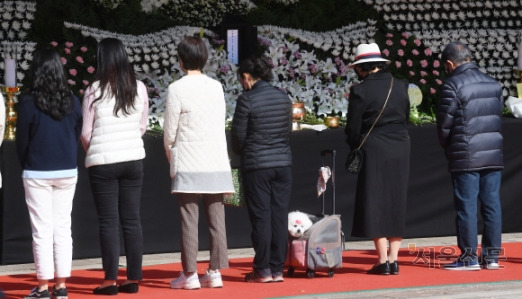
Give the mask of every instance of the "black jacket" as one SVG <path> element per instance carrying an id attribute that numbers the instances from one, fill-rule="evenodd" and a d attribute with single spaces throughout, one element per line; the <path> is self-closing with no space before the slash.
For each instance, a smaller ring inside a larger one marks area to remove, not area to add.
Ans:
<path id="1" fill-rule="evenodd" d="M 245 91 L 238 99 L 232 125 L 232 143 L 234 152 L 241 155 L 242 170 L 252 170 L 277 167 L 282 167 L 291 166 L 292 162 L 292 157 L 290 147 L 289 138 L 292 128 L 292 104 L 287 94 L 277 88 L 262 80 L 260 80 L 253 85 L 251 90 Z"/>
<path id="2" fill-rule="evenodd" d="M 501 86 L 497 81 L 480 71 L 475 63 L 469 62 L 458 66 L 443 85 L 437 113 L 437 123 L 438 135 L 441 146 L 445 149 L 445 153 L 449 163 L 449 172 L 477 171 L 487 169 L 503 169 L 503 151 L 502 118 L 503 100 Z"/>
<path id="3" fill-rule="evenodd" d="M 347 120 L 347 124 L 345 131 L 347 137 L 347 141 L 351 149 L 357 148 L 379 114 L 386 100 L 389 91 L 392 75 L 388 72 L 382 71 L 368 75 L 360 84 L 352 85 L 350 91 Z M 371 134 L 379 132 L 397 131 L 402 130 L 406 131 L 406 126 L 409 120 L 410 108 L 408 93 L 408 82 L 400 79 L 394 78 L 393 87 L 388 101 L 382 115 L 377 122 Z"/>

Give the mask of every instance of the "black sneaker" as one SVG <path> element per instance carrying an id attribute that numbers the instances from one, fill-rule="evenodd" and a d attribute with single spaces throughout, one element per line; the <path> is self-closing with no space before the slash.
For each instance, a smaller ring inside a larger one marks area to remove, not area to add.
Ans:
<path id="1" fill-rule="evenodd" d="M 45 298 L 48 299 L 50 299 L 49 293 L 47 289 L 40 291 L 39 292 L 38 287 L 36 287 L 32 289 L 30 294 L 24 297 L 24 299 Z"/>
<path id="2" fill-rule="evenodd" d="M 52 298 L 55 299 L 68 299 L 68 296 L 67 289 L 65 288 L 56 289 L 56 286 L 54 286 L 52 292 Z"/>

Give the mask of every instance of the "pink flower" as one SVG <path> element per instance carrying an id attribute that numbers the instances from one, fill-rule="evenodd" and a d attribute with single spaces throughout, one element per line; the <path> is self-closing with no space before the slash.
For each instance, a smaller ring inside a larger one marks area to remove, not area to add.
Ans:
<path id="1" fill-rule="evenodd" d="M 93 74 L 95 72 L 95 68 L 91 66 L 90 65 L 87 69 L 87 72 L 91 74 Z"/>
<path id="2" fill-rule="evenodd" d="M 407 62 L 406 62 L 409 67 L 412 67 L 413 63 L 412 60 L 408 59 Z"/>
<path id="3" fill-rule="evenodd" d="M 432 54 L 432 52 L 430 48 L 426 48 L 424 51 L 425 55 L 427 56 L 431 56 Z"/>
<path id="4" fill-rule="evenodd" d="M 437 79 L 435 80 L 438 85 L 442 85 L 442 81 L 439 79 Z"/>
<path id="5" fill-rule="evenodd" d="M 90 82 L 86 80 L 82 80 L 82 82 L 86 87 L 89 83 Z"/>
<path id="6" fill-rule="evenodd" d="M 419 55 L 419 51 L 415 49 L 414 50 L 413 48 L 412 53 L 414 56 L 418 56 Z"/>
<path id="7" fill-rule="evenodd" d="M 392 38 L 393 36 L 393 34 L 391 33 L 387 33 L 386 36 L 388 38 Z"/>
<path id="8" fill-rule="evenodd" d="M 419 39 L 415 39 L 414 42 L 414 43 L 416 46 L 420 46 L 421 45 L 421 41 Z"/>
<path id="9" fill-rule="evenodd" d="M 426 84 L 426 80 L 425 79 L 421 79 L 420 82 L 422 84 Z"/>
<path id="10" fill-rule="evenodd" d="M 77 70 L 75 69 L 70 69 L 69 72 L 70 75 L 75 76 L 77 75 Z"/>
<path id="11" fill-rule="evenodd" d="M 68 48 L 69 48 L 73 47 L 73 43 L 71 42 L 65 42 L 65 46 Z"/>
<path id="12" fill-rule="evenodd" d="M 400 61 L 396 61 L 395 64 L 397 69 L 401 68 L 401 64 L 402 65 Z"/>
<path id="13" fill-rule="evenodd" d="M 82 57 L 78 56 L 76 57 L 76 61 L 82 64 L 84 63 L 84 61 Z"/>
<path id="14" fill-rule="evenodd" d="M 88 48 L 87 50 L 87 47 L 84 46 L 79 49 L 83 52 L 87 52 Z"/>
<path id="15" fill-rule="evenodd" d="M 411 77 L 415 76 L 415 72 L 411 71 L 409 73 Z"/>
<path id="16" fill-rule="evenodd" d="M 426 77 L 428 75 L 427 72 L 423 71 L 420 72 L 420 73 L 422 77 Z"/>
<path id="17" fill-rule="evenodd" d="M 440 73 L 436 70 L 434 70 L 432 71 L 433 75 L 438 76 L 439 76 Z"/>
<path id="18" fill-rule="evenodd" d="M 53 47 L 55 47 L 59 44 L 57 42 L 53 41 L 50 43 Z"/>
<path id="19" fill-rule="evenodd" d="M 404 38 L 408 39 L 409 35 L 407 32 L 404 32 L 401 34 Z"/>
<path id="20" fill-rule="evenodd" d="M 388 49 L 384 49 L 382 52 L 384 55 L 388 57 L 389 55 L 389 50 Z"/>
<path id="21" fill-rule="evenodd" d="M 436 59 L 433 63 L 433 67 L 438 68 L 440 66 L 440 62 L 437 60 Z"/>
<path id="22" fill-rule="evenodd" d="M 436 94 L 436 90 L 434 88 L 430 88 L 430 93 L 432 94 Z"/>
<path id="23" fill-rule="evenodd" d="M 404 51 L 401 49 L 398 50 L 398 55 L 402 57 L 403 55 L 404 57 Z"/>
<path id="24" fill-rule="evenodd" d="M 401 38 L 400 43 L 402 46 L 406 46 L 407 43 L 406 40 L 402 39 Z"/>
<path id="25" fill-rule="evenodd" d="M 69 85 L 76 85 L 76 82 L 70 79 L 67 81 Z"/>
<path id="26" fill-rule="evenodd" d="M 70 54 L 71 52 L 72 51 L 68 48 L 65 48 L 64 50 L 66 54 Z"/>
<path id="27" fill-rule="evenodd" d="M 423 68 L 426 68 L 428 66 L 428 62 L 425 60 L 421 60 L 420 63 Z"/>
<path id="28" fill-rule="evenodd" d="M 64 66 L 67 62 L 67 59 L 63 57 L 61 57 L 61 61 Z"/>
<path id="29" fill-rule="evenodd" d="M 84 90 L 82 89 L 80 89 L 79 92 L 82 96 L 84 94 Z"/>
<path id="30" fill-rule="evenodd" d="M 390 46 L 394 44 L 393 43 L 391 40 L 386 40 L 386 45 Z"/>

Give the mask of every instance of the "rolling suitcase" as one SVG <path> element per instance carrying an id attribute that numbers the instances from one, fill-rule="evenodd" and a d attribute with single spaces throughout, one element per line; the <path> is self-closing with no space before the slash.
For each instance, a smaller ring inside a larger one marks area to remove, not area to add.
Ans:
<path id="1" fill-rule="evenodd" d="M 289 240 L 289 244 L 286 265 L 288 266 L 287 275 L 292 277 L 296 268 L 305 268 L 307 276 L 311 278 L 315 277 L 315 271 L 325 271 L 331 278 L 334 274 L 334 270 L 342 267 L 342 252 L 344 248 L 344 235 L 341 229 L 341 222 L 340 215 L 335 215 L 335 158 L 336 154 L 335 150 L 323 150 L 321 153 L 323 168 L 325 165 L 325 156 L 329 154 L 332 156 L 331 184 L 332 188 L 332 215 L 325 215 L 325 200 L 326 192 L 322 192 L 322 213 L 316 216 L 321 219 L 313 224 L 311 228 L 306 231 L 301 238 Z"/>

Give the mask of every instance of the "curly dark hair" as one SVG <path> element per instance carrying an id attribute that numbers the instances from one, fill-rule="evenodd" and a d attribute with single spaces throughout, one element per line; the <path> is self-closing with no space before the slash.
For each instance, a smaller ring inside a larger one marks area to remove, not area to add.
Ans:
<path id="1" fill-rule="evenodd" d="M 247 58 L 241 62 L 239 67 L 237 71 L 238 78 L 241 78 L 243 74 L 247 73 L 251 75 L 255 79 L 261 79 L 267 82 L 269 82 L 273 80 L 272 66 L 266 57 L 260 56 L 252 56 Z"/>
<path id="2" fill-rule="evenodd" d="M 67 80 L 63 65 L 59 55 L 54 49 L 45 48 L 35 53 L 31 66 L 29 75 L 31 81 L 29 90 L 34 95 L 36 105 L 40 110 L 49 115 L 54 119 L 61 120 L 66 115 L 72 113 L 74 106 L 73 93 L 67 84 Z"/>

